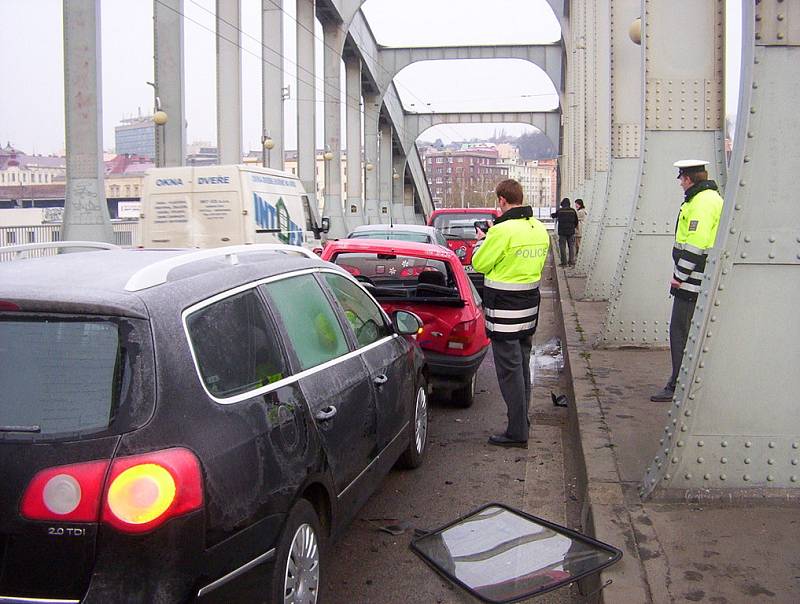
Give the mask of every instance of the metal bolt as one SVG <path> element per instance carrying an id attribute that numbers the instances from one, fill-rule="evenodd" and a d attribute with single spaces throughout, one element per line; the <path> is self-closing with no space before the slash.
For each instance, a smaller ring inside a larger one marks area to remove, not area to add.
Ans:
<path id="1" fill-rule="evenodd" d="M 776 237 L 773 235 L 772 235 L 769 237 L 769 241 L 772 243 L 774 243 L 776 241 Z"/>
<path id="2" fill-rule="evenodd" d="M 771 481 L 770 482 L 774 481 L 774 476 L 772 475 L 768 475 L 767 477 L 767 481 Z"/>
<path id="3" fill-rule="evenodd" d="M 728 441 L 723 441 L 722 440 L 721 445 L 723 448 L 728 447 Z"/>
<path id="4" fill-rule="evenodd" d="M 747 235 L 744 237 L 744 241 L 747 243 L 751 242 L 751 236 Z"/>
<path id="5" fill-rule="evenodd" d="M 727 478 L 726 474 L 722 473 L 724 474 L 720 474 L 720 480 L 725 481 Z"/>
<path id="6" fill-rule="evenodd" d="M 686 473 L 684 476 L 684 477 L 686 480 L 690 480 L 692 478 L 692 474 L 690 473 Z"/>
<path id="7" fill-rule="evenodd" d="M 790 481 L 793 482 L 797 482 L 798 478 L 796 475 L 792 475 L 790 478 Z"/>
<path id="8" fill-rule="evenodd" d="M 773 465 L 775 464 L 775 460 L 773 459 L 768 459 L 767 463 L 769 464 L 767 465 Z"/>
<path id="9" fill-rule="evenodd" d="M 739 210 L 741 210 L 741 204 L 735 204 L 734 208 L 738 211 Z M 740 181 L 740 186 L 745 186 L 745 181 Z"/>
<path id="10" fill-rule="evenodd" d="M 675 457 L 674 456 L 671 460 L 671 461 L 673 464 L 677 464 L 679 462 L 679 458 Z"/>
<path id="11" fill-rule="evenodd" d="M 747 449 L 748 448 L 752 447 L 752 442 L 750 441 L 746 441 L 744 445 Z"/>
<path id="12" fill-rule="evenodd" d="M 676 443 L 677 447 L 683 447 L 684 445 L 684 441 L 680 441 L 680 440 Z"/>
<path id="13" fill-rule="evenodd" d="M 697 459 L 697 463 L 700 464 L 702 464 L 704 462 L 704 458 L 702 457 L 698 457 Z"/>
<path id="14" fill-rule="evenodd" d="M 752 461 L 750 457 L 744 459 L 744 463 L 747 465 L 751 464 Z"/>
<path id="15" fill-rule="evenodd" d="M 682 431 L 680 432 L 686 432 L 688 429 L 689 428 L 685 425 L 683 425 L 680 430 Z"/>
<path id="16" fill-rule="evenodd" d="M 770 441 L 768 444 L 769 449 L 770 448 L 774 448 L 776 447 L 776 443 L 774 441 Z"/>
<path id="17" fill-rule="evenodd" d="M 792 465 L 797 466 L 798 464 L 798 459 L 792 459 L 791 462 Z"/>
<path id="18" fill-rule="evenodd" d="M 728 458 L 726 457 L 722 457 L 720 460 L 721 463 L 723 464 L 727 464 L 728 462 Z"/>
<path id="19" fill-rule="evenodd" d="M 684 413 L 685 416 L 691 416 L 692 414 L 691 410 L 689 410 L 687 409 Z"/>
<path id="20" fill-rule="evenodd" d="M 743 480 L 746 481 L 750 481 L 750 475 L 746 474 L 743 476 Z"/>
<path id="21" fill-rule="evenodd" d="M 704 441 L 700 440 L 699 442 L 698 440 L 697 446 L 699 447 L 703 447 L 704 445 Z"/>

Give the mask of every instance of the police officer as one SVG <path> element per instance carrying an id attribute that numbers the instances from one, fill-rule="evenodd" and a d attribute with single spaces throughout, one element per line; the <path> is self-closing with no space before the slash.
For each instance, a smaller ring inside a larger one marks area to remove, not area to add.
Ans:
<path id="1" fill-rule="evenodd" d="M 475 270 L 485 275 L 483 299 L 487 334 L 491 340 L 498 382 L 508 410 L 508 427 L 504 433 L 490 436 L 490 445 L 527 448 L 529 428 L 528 408 L 531 389 L 529 366 L 533 335 L 537 327 L 540 300 L 539 283 L 549 248 L 549 235 L 543 224 L 533 217 L 531 206 L 523 206 L 523 191 L 519 182 L 510 178 L 499 183 L 495 189 L 499 206 L 503 213 L 485 235 L 481 230 L 477 230 L 478 243 L 472 257 L 472 263 Z"/>
<path id="2" fill-rule="evenodd" d="M 698 294 L 700 290 L 708 252 L 713 247 L 722 210 L 723 202 L 715 182 L 708 179 L 706 167 L 710 162 L 699 160 L 682 160 L 674 163 L 679 170 L 677 178 L 685 194 L 676 225 L 675 241 L 672 252 L 674 267 L 669 293 L 674 297 L 670 325 L 670 345 L 672 365 L 672 373 L 664 389 L 650 397 L 651 402 L 672 401 Z"/>

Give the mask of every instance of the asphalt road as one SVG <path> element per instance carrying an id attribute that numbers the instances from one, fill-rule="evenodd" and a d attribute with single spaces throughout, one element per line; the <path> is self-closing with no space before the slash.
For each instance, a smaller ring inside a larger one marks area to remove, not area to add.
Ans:
<path id="1" fill-rule="evenodd" d="M 487 444 L 488 435 L 505 430 L 505 405 L 500 395 L 490 350 L 478 374 L 476 402 L 470 409 L 460 409 L 448 401 L 435 398 L 431 401 L 428 450 L 423 466 L 413 471 L 392 471 L 379 490 L 367 503 L 341 540 L 331 546 L 324 569 L 322 599 L 326 604 L 383 603 L 460 603 L 477 601 L 430 569 L 408 548 L 415 529 L 430 530 L 447 523 L 489 502 L 500 502 L 552 521 L 579 529 L 573 447 L 574 438 L 567 429 L 567 409 L 552 406 L 550 392 L 562 393 L 568 383 L 557 370 L 558 358 L 545 354 L 537 354 L 531 415 L 533 427 L 528 450 L 498 448 Z M 539 328 L 535 337 L 535 347 L 542 349 L 557 333 L 549 267 L 543 283 Z M 538 597 L 535 602 L 564 604 L 584 601 L 575 585 Z"/>

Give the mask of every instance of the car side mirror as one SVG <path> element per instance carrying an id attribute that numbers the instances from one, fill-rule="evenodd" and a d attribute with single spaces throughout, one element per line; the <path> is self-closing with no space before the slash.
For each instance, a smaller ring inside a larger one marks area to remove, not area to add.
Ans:
<path id="1" fill-rule="evenodd" d="M 322 217 L 321 220 L 321 226 L 320 231 L 323 233 L 328 233 L 330 228 L 330 218 L 328 217 Z"/>
<path id="2" fill-rule="evenodd" d="M 423 325 L 422 320 L 415 314 L 411 312 L 403 310 L 396 310 L 391 314 L 392 323 L 396 332 L 401 335 L 417 335 Z"/>

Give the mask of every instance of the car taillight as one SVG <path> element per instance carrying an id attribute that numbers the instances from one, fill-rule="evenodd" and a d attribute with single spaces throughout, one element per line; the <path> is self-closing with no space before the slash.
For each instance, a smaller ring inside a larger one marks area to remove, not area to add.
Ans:
<path id="1" fill-rule="evenodd" d="M 109 464 L 109 459 L 48 468 L 37 473 L 28 485 L 22 500 L 20 510 L 23 517 L 33 520 L 43 520 L 71 522 L 96 522 L 99 514 L 99 506 L 104 480 Z"/>
<path id="2" fill-rule="evenodd" d="M 200 508 L 203 503 L 202 478 L 198 460 L 189 450 L 176 448 L 147 454 L 116 459 L 112 465 L 107 481 L 107 486 L 101 514 L 101 521 L 123 532 L 139 533 L 149 531 L 170 519 Z"/>
<path id="3" fill-rule="evenodd" d="M 0 300 L 0 311 L 17 311 L 22 310 L 18 304 L 8 301 Z"/>
<path id="4" fill-rule="evenodd" d="M 45 469 L 36 474 L 27 487 L 21 503 L 21 513 L 26 519 L 71 522 L 95 522 L 99 520 L 123 532 L 138 533 L 150 531 L 169 519 L 200 508 L 203 504 L 202 478 L 198 459 L 189 451 L 180 447 L 141 455 L 116 458 L 109 469 L 110 460 L 100 460 Z"/>
<path id="5" fill-rule="evenodd" d="M 465 349 L 472 339 L 477 326 L 477 320 L 474 319 L 469 321 L 459 323 L 454 327 L 449 336 L 447 345 L 448 349 L 457 350 L 461 350 Z"/>

